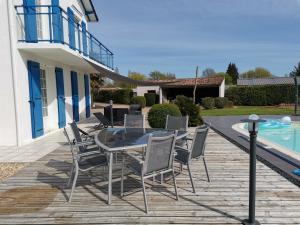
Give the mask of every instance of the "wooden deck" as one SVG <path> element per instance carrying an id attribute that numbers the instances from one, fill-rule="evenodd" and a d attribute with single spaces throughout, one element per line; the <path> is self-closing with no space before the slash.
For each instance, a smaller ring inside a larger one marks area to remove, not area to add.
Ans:
<path id="1" fill-rule="evenodd" d="M 149 181 L 147 190 L 150 212 L 147 216 L 143 211 L 143 197 L 138 183 L 133 176 L 125 181 L 125 190 L 128 194 L 123 198 L 119 198 L 119 189 L 118 168 L 115 172 L 116 177 L 113 187 L 113 204 L 108 206 L 106 202 L 106 183 L 102 177 L 97 177 L 102 171 L 95 172 L 92 185 L 88 176 L 81 176 L 73 197 L 72 203 L 66 203 L 66 197 L 70 190 L 64 188 L 68 177 L 67 174 L 70 169 L 70 155 L 67 147 L 62 144 L 60 148 L 38 161 L 33 163 L 19 172 L 19 173 L 0 184 L 0 224 L 165 224 L 169 223 L 184 224 L 240 224 L 242 219 L 246 219 L 248 212 L 248 155 L 244 152 L 214 132 L 209 132 L 206 156 L 211 183 L 207 182 L 202 161 L 193 161 L 192 170 L 196 183 L 197 194 L 192 193 L 186 169 L 177 178 L 180 201 L 174 201 L 173 186 L 168 184 L 161 185 L 157 183 L 152 186 L 152 181 Z M 261 163 L 257 164 L 257 219 L 263 224 L 300 224 L 300 189 Z"/>

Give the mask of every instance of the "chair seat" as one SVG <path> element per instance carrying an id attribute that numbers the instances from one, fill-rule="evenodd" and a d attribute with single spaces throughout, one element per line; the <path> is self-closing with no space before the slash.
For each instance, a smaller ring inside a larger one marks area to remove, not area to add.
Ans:
<path id="1" fill-rule="evenodd" d="M 177 154 L 176 153 L 175 160 L 183 164 L 187 164 L 189 159 L 189 153 L 190 155 L 189 151 L 180 149 L 181 148 L 175 147 L 175 150 Z"/>
<path id="2" fill-rule="evenodd" d="M 97 166 L 104 166 L 102 165 L 107 164 L 107 159 L 105 155 L 99 155 L 101 154 L 97 155 L 88 156 L 80 158 L 79 162 L 78 163 L 80 169 L 83 170 L 87 170 L 93 168 Z"/>
<path id="3" fill-rule="evenodd" d="M 93 152 L 97 152 L 97 150 L 100 154 L 101 151 L 100 151 L 98 146 L 94 145 L 90 145 L 92 146 L 89 146 L 83 151 L 81 153 Z"/>

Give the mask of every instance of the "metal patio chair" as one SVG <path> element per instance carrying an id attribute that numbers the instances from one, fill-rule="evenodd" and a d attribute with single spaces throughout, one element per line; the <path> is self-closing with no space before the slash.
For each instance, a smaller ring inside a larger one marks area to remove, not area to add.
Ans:
<path id="1" fill-rule="evenodd" d="M 168 115 L 167 115 L 165 127 L 165 129 L 170 130 L 180 130 L 187 131 L 188 127 L 189 116 L 183 116 L 179 117 Z"/>
<path id="2" fill-rule="evenodd" d="M 108 118 L 105 117 L 103 113 L 99 112 L 95 113 L 93 113 L 95 117 L 99 120 L 99 124 L 95 126 L 94 125 L 94 129 L 100 130 L 106 128 L 108 128 L 109 124 L 110 126 L 111 124 Z"/>
<path id="3" fill-rule="evenodd" d="M 125 156 L 129 156 L 133 162 L 127 165 L 127 168 L 132 171 L 137 175 L 140 176 L 142 186 L 145 208 L 145 212 L 148 213 L 148 205 L 147 200 L 144 180 L 162 174 L 172 172 L 173 181 L 175 190 L 176 200 L 178 200 L 178 196 L 176 182 L 176 178 L 175 178 L 173 165 L 174 159 L 174 150 L 177 133 L 175 130 L 174 134 L 169 135 L 164 137 L 153 137 L 150 133 L 146 152 L 145 159 L 143 160 L 136 156 L 127 152 L 123 152 L 123 159 L 121 179 L 121 196 L 123 196 L 124 180 L 123 176 L 124 174 Z"/>
<path id="4" fill-rule="evenodd" d="M 101 167 L 107 167 L 107 160 L 106 155 L 101 153 L 98 150 L 97 152 L 93 151 L 87 151 L 83 152 L 81 148 L 85 148 L 89 143 L 85 142 L 78 143 L 74 142 L 72 142 L 67 132 L 66 128 L 65 127 L 63 132 L 67 139 L 72 155 L 73 162 L 69 180 L 66 187 L 70 187 L 71 182 L 73 178 L 73 182 L 72 187 L 69 197 L 68 202 L 71 202 L 73 193 L 76 186 L 78 176 L 79 172 L 88 172 L 96 168 Z"/>
<path id="5" fill-rule="evenodd" d="M 186 148 L 184 148 L 181 146 L 175 146 L 176 153 L 177 153 L 175 157 L 175 161 L 179 162 L 181 167 L 181 172 L 182 170 L 182 165 L 186 165 L 188 170 L 189 175 L 193 190 L 194 194 L 195 193 L 195 189 L 191 171 L 190 166 L 192 159 L 198 159 L 202 158 L 204 165 L 208 181 L 209 183 L 210 181 L 204 154 L 205 150 L 207 134 L 208 134 L 209 126 L 201 126 L 197 128 L 196 128 L 192 141 L 191 147 L 190 149 Z"/>
<path id="6" fill-rule="evenodd" d="M 125 130 L 127 128 L 145 128 L 145 115 L 140 114 L 140 115 L 125 114 L 124 117 L 124 126 Z"/>

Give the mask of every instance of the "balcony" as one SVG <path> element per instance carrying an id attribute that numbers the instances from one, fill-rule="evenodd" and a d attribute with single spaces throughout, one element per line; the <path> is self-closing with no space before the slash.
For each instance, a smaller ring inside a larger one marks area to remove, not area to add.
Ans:
<path id="1" fill-rule="evenodd" d="M 40 43 L 53 44 L 52 46 L 59 44 L 66 46 L 72 51 L 79 54 L 84 58 L 89 58 L 106 67 L 113 70 L 114 67 L 113 62 L 113 53 L 95 37 L 87 31 L 86 25 L 85 21 L 80 23 L 73 11 L 69 7 L 67 11 L 58 6 L 46 5 L 29 6 L 19 5 L 15 7 L 17 18 L 17 35 L 19 43 Z"/>

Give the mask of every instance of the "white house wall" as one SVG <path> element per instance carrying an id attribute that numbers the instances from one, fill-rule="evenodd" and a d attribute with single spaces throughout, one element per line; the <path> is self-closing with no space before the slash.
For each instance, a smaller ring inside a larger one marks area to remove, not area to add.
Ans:
<path id="1" fill-rule="evenodd" d="M 0 28 L 0 64 L 1 71 L 0 74 L 1 78 L 0 87 L 0 102 L 1 106 L 0 117 L 0 143 L 3 143 L 3 145 L 13 145 L 17 142 L 16 125 L 15 111 L 14 96 L 14 92 L 12 72 L 13 69 L 11 60 L 12 54 L 10 47 L 9 23 L 8 20 L 9 16 L 8 14 L 7 7 L 8 1 L 0 1 L 0 21 L 1 19 Z"/>

